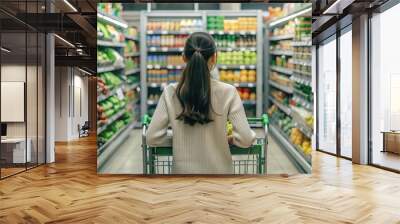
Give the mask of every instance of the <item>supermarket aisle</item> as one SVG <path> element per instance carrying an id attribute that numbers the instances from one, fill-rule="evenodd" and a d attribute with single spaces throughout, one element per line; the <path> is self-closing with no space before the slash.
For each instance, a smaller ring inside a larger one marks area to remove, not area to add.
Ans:
<path id="1" fill-rule="evenodd" d="M 99 173 L 118 174 L 138 174 L 142 173 L 142 161 L 141 138 L 141 129 L 133 129 L 129 136 L 103 167 L 105 167 Z"/>
<path id="2" fill-rule="evenodd" d="M 123 174 L 138 174 L 142 173 L 142 162 L 141 139 L 141 129 L 133 129 L 130 135 L 114 154 L 107 162 L 104 166 L 105 168 L 100 173 Z M 268 174 L 294 174 L 298 173 L 297 168 L 293 165 L 291 161 L 288 157 L 282 150 L 278 144 L 270 136 L 269 141 L 269 145 L 267 158 L 268 158 L 267 164 Z"/>

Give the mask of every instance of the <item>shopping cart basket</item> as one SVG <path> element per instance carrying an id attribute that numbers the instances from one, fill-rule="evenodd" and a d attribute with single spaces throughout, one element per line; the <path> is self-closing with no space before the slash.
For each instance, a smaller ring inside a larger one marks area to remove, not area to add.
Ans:
<path id="1" fill-rule="evenodd" d="M 266 162 L 268 139 L 268 127 L 269 121 L 268 117 L 265 113 L 261 118 L 248 118 L 249 124 L 253 127 L 258 126 L 262 128 L 262 137 L 257 137 L 253 145 L 248 148 L 242 148 L 235 146 L 230 146 L 230 150 L 233 162 L 233 170 L 235 174 L 265 174 L 267 166 Z M 151 121 L 151 116 L 145 115 L 143 119 L 142 139 L 143 159 L 143 174 L 171 174 L 171 170 L 173 157 L 173 151 L 172 147 L 149 147 L 146 143 L 146 134 L 148 126 Z"/>

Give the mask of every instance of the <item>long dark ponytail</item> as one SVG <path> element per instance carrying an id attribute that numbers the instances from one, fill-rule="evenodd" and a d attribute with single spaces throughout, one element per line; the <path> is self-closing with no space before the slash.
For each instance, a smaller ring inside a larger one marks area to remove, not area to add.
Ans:
<path id="1" fill-rule="evenodd" d="M 208 61 L 216 53 L 216 48 L 214 40 L 208 33 L 200 32 L 195 32 L 189 36 L 186 42 L 183 54 L 187 61 L 182 77 L 177 87 L 176 92 L 177 96 L 182 107 L 182 112 L 177 117 L 178 120 L 183 120 L 185 124 L 193 125 L 197 123 L 201 124 L 205 124 L 212 121 L 210 112 L 211 106 L 211 79 L 210 70 L 208 66 Z"/>

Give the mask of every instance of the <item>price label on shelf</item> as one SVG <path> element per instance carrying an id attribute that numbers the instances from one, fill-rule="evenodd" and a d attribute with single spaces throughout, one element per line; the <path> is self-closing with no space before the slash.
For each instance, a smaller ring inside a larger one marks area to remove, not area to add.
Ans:
<path id="1" fill-rule="evenodd" d="M 220 67 L 223 69 L 227 69 L 227 66 L 224 65 Z"/>
<path id="2" fill-rule="evenodd" d="M 167 68 L 168 69 L 173 69 L 173 66 L 172 65 L 168 65 Z"/>
<path id="3" fill-rule="evenodd" d="M 162 33 L 160 34 L 168 34 L 168 31 L 164 30 L 160 32 Z"/>
<path id="4" fill-rule="evenodd" d="M 156 51 L 156 48 L 155 47 L 151 47 L 150 46 L 149 51 L 154 51 L 152 52 Z"/>
<path id="5" fill-rule="evenodd" d="M 251 69 L 255 69 L 256 68 L 255 65 L 250 65 L 249 68 Z"/>
<path id="6" fill-rule="evenodd" d="M 248 87 L 253 87 L 256 86 L 252 83 L 248 83 Z"/>
<path id="7" fill-rule="evenodd" d="M 233 49 L 231 48 L 226 48 L 227 51 L 233 51 Z"/>
<path id="8" fill-rule="evenodd" d="M 247 49 L 243 47 L 239 49 L 241 50 L 239 51 L 245 51 Z"/>
<path id="9" fill-rule="evenodd" d="M 233 35 L 235 33 L 233 31 L 229 31 L 228 34 Z"/>
<path id="10" fill-rule="evenodd" d="M 153 69 L 153 65 L 147 65 L 147 69 Z"/>
<path id="11" fill-rule="evenodd" d="M 215 34 L 215 32 L 213 31 L 209 31 L 210 36 L 211 35 Z"/>
<path id="12" fill-rule="evenodd" d="M 167 47 L 163 47 L 162 46 L 161 51 L 166 52 L 168 52 L 168 48 Z"/>
<path id="13" fill-rule="evenodd" d="M 125 97 L 123 93 L 123 92 L 122 88 L 120 88 L 116 90 L 117 95 L 120 100 L 123 100 Z"/>
<path id="14" fill-rule="evenodd" d="M 177 69 L 181 69 L 183 67 L 179 65 L 176 66 Z"/>
<path id="15" fill-rule="evenodd" d="M 148 29 L 147 34 L 152 34 L 155 33 L 151 30 L 149 30 Z"/>
<path id="16" fill-rule="evenodd" d="M 256 33 L 256 31 L 250 31 L 250 35 L 251 34 L 255 35 Z"/>
<path id="17" fill-rule="evenodd" d="M 244 31 L 240 31 L 240 35 L 245 35 L 247 33 Z"/>
<path id="18" fill-rule="evenodd" d="M 239 67 L 241 70 L 245 69 L 245 66 L 244 65 L 240 65 Z"/>
<path id="19" fill-rule="evenodd" d="M 239 83 L 235 83 L 233 84 L 235 87 L 239 87 L 240 86 Z"/>
<path id="20" fill-rule="evenodd" d="M 219 31 L 218 33 L 219 35 L 223 35 L 225 33 L 223 31 Z"/>
<path id="21" fill-rule="evenodd" d="M 156 69 L 160 69 L 162 67 L 159 65 L 155 65 L 154 68 Z"/>
<path id="22" fill-rule="evenodd" d="M 181 47 L 182 48 L 178 48 L 179 51 L 183 51 L 185 49 Z"/>

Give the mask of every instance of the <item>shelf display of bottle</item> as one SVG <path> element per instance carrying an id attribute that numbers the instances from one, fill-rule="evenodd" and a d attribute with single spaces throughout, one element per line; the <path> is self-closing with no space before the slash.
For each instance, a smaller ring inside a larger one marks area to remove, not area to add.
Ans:
<path id="1" fill-rule="evenodd" d="M 257 81 L 257 37 L 256 33 L 257 27 L 257 17 L 253 16 L 241 16 L 234 18 L 220 15 L 218 16 L 207 16 L 207 30 L 213 37 L 216 42 L 218 53 L 217 67 L 219 70 L 219 77 L 221 81 L 234 85 L 236 87 L 243 102 L 247 116 L 256 116 L 257 94 L 256 95 Z"/>
<path id="2" fill-rule="evenodd" d="M 147 17 L 150 18 L 145 26 L 146 56 L 145 76 L 146 86 L 145 84 L 146 91 L 143 92 L 145 101 L 143 107 L 148 114 L 152 115 L 153 112 L 163 89 L 167 84 L 179 81 L 184 65 L 182 58 L 182 54 L 185 42 L 189 35 L 194 32 L 203 30 L 203 23 L 202 19 L 194 17 L 193 18 L 175 17 L 168 18 L 168 21 L 156 18 Z"/>
<path id="3" fill-rule="evenodd" d="M 311 39 L 311 16 L 304 16 L 305 14 L 294 16 L 288 13 L 288 19 L 283 18 L 277 22 L 268 23 L 270 27 L 269 38 L 270 67 L 268 84 L 269 84 L 269 105 L 266 109 L 267 113 L 271 116 L 272 132 L 274 135 L 278 135 L 277 139 L 287 146 L 288 150 L 295 150 L 289 153 L 293 155 L 299 155 L 299 157 L 293 156 L 305 170 L 309 169 L 311 161 L 311 141 L 313 134 L 313 94 L 311 84 L 311 48 L 303 44 Z M 304 10 L 306 14 L 312 10 Z M 301 162 L 306 160 L 306 163 Z"/>
<path id="4" fill-rule="evenodd" d="M 225 17 L 223 12 L 200 11 L 196 12 L 176 12 L 172 13 L 168 12 L 147 12 L 142 15 L 145 22 L 142 26 L 143 31 L 142 40 L 146 42 L 146 49 L 142 60 L 146 60 L 146 64 L 142 66 L 142 71 L 146 71 L 144 77 L 146 80 L 143 87 L 147 91 L 142 93 L 142 98 L 146 103 L 142 106 L 144 114 L 146 110 L 150 115 L 158 101 L 159 94 L 167 84 L 177 82 L 181 77 L 185 64 L 182 60 L 182 54 L 185 42 L 190 34 L 197 31 L 207 32 L 212 35 L 216 42 L 218 53 L 217 69 L 221 80 L 237 87 L 243 100 L 244 105 L 248 114 L 256 116 L 256 112 L 261 114 L 262 110 L 262 93 L 257 87 L 261 85 L 262 66 L 257 64 L 261 58 L 262 43 L 260 37 L 257 32 L 263 29 L 261 24 L 262 12 L 258 11 L 236 12 L 238 13 L 227 12 Z"/>
<path id="5" fill-rule="evenodd" d="M 125 95 L 127 99 L 127 106 L 126 111 L 131 115 L 133 123 L 135 123 L 138 128 L 140 124 L 140 116 L 137 116 L 138 112 L 140 113 L 140 54 L 139 33 L 137 27 L 128 27 L 125 31 L 125 46 L 124 50 L 125 62 Z"/>

